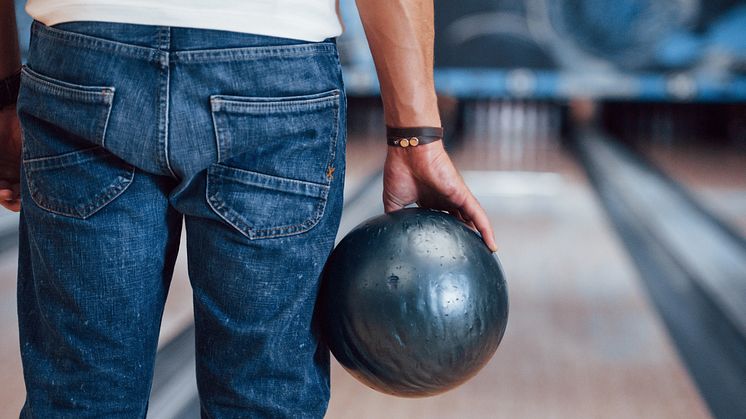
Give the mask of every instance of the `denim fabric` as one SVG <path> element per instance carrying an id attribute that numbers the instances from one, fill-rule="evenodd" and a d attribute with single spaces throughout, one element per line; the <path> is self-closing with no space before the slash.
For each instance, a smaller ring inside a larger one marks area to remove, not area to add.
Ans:
<path id="1" fill-rule="evenodd" d="M 28 396 L 20 416 L 30 418 L 130 418 L 145 417 L 161 318 L 179 244 L 182 219 L 186 229 L 189 276 L 194 292 L 198 384 L 203 417 L 322 417 L 329 399 L 329 357 L 311 325 L 320 272 L 333 244 L 340 220 L 345 166 L 345 100 L 335 40 L 316 43 L 213 30 L 94 22 L 72 22 L 49 27 L 33 22 L 28 64 L 23 68 L 18 110 L 24 132 L 18 297 L 21 351 Z"/>

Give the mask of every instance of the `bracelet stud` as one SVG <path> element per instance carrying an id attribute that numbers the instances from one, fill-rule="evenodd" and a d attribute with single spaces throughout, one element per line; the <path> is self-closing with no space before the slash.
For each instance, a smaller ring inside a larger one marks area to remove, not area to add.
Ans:
<path id="1" fill-rule="evenodd" d="M 386 126 L 387 145 L 394 146 L 402 148 L 415 147 L 424 144 L 428 144 L 435 141 L 439 141 L 443 139 L 443 127 L 394 127 Z"/>

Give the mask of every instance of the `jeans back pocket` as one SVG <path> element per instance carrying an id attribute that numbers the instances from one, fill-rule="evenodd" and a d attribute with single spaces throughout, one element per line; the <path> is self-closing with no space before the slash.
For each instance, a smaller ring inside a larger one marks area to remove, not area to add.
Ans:
<path id="1" fill-rule="evenodd" d="M 211 107 L 218 152 L 218 162 L 207 168 L 207 201 L 213 211 L 249 239 L 289 236 L 310 230 L 323 216 L 332 176 L 339 125 L 340 90 L 334 90 L 300 96 L 276 97 L 243 97 L 219 95 L 211 96 Z"/>
<path id="2" fill-rule="evenodd" d="M 133 180 L 134 168 L 122 161 L 103 147 L 110 113 L 112 108 L 115 88 L 111 87 L 85 86 L 60 81 L 36 72 L 24 65 L 17 107 L 23 133 L 22 165 L 31 198 L 39 207 L 58 214 L 79 218 L 86 218 L 92 215 L 121 194 Z"/>

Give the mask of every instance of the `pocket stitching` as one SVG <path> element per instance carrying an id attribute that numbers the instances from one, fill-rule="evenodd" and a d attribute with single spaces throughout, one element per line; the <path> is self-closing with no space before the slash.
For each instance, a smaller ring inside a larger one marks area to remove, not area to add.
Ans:
<path id="1" fill-rule="evenodd" d="M 334 89 L 324 92 L 308 95 L 304 95 L 284 97 L 253 97 L 222 95 L 211 95 L 210 98 L 212 112 L 253 113 L 251 111 L 264 112 L 268 109 L 276 109 L 293 108 L 299 105 L 310 105 L 309 108 L 313 109 L 338 103 L 341 90 L 337 89 Z"/>
<path id="2" fill-rule="evenodd" d="M 30 196 L 36 205 L 45 210 L 59 215 L 84 219 L 93 215 L 124 192 L 134 179 L 135 166 L 126 165 L 128 176 L 118 175 L 116 179 L 96 194 L 91 202 L 84 206 L 72 206 L 53 197 L 44 197 L 36 181 L 29 177 L 29 173 L 58 169 L 84 163 L 101 157 L 101 151 L 106 151 L 102 146 L 96 145 L 88 148 L 73 151 L 54 156 L 50 156 L 21 160 L 24 167 L 24 175 L 30 192 Z M 104 160 L 113 156 L 104 155 Z M 23 134 L 31 136 L 28 131 Z M 84 154 L 91 154 L 88 156 L 79 156 Z"/>
<path id="3" fill-rule="evenodd" d="M 220 163 L 216 163 L 208 169 L 210 173 L 223 178 L 235 180 L 238 182 L 251 186 L 264 187 L 260 180 L 267 182 L 275 181 L 280 183 L 302 185 L 308 188 L 320 190 L 328 189 L 330 185 L 314 182 L 267 174 L 251 170 L 234 167 Z M 306 196 L 317 197 L 322 194 L 306 194 L 292 191 L 288 188 L 265 188 L 268 189 L 277 189 Z M 224 173 L 233 171 L 244 177 L 232 176 Z"/>
<path id="4" fill-rule="evenodd" d="M 211 166 L 208 170 L 208 179 L 205 191 L 205 199 L 216 214 L 235 228 L 243 235 L 251 240 L 273 238 L 298 234 L 308 231 L 316 225 L 323 216 L 328 198 L 329 186 L 315 183 L 273 176 L 247 170 L 228 167 L 232 169 L 239 170 L 256 175 L 278 178 L 288 182 L 296 182 L 317 185 L 320 191 L 320 195 L 311 197 L 318 200 L 315 211 L 311 217 L 301 223 L 262 229 L 257 229 L 249 225 L 240 214 L 231 208 L 220 196 L 219 188 L 211 188 L 215 177 L 225 177 L 215 172 L 217 166 Z M 216 190 L 211 195 L 211 189 Z M 250 185 L 254 187 L 261 187 L 257 185 Z M 295 192 L 279 189 L 291 193 Z"/>
<path id="5" fill-rule="evenodd" d="M 135 168 L 129 164 L 126 172 L 129 176 L 118 175 L 115 180 L 100 191 L 94 195 L 94 199 L 86 205 L 77 206 L 72 206 L 52 197 L 45 197 L 40 191 L 35 181 L 28 176 L 29 170 L 24 170 L 26 181 L 29 188 L 31 198 L 36 205 L 43 209 L 56 214 L 76 218 L 87 219 L 106 206 L 124 192 L 132 182 L 134 178 Z M 46 169 L 39 169 L 36 171 L 42 171 Z"/>
<path id="6" fill-rule="evenodd" d="M 115 87 L 101 86 L 85 86 L 66 82 L 49 77 L 35 71 L 24 65 L 21 73 L 27 77 L 29 82 L 36 85 L 35 87 L 43 91 L 45 90 L 53 94 L 90 103 L 102 103 L 110 106 L 112 104 L 115 91 Z"/>

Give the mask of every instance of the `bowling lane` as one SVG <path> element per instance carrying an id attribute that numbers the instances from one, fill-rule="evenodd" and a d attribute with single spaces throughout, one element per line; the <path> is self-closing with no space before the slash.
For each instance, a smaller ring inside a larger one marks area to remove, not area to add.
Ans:
<path id="1" fill-rule="evenodd" d="M 636 150 L 665 174 L 687 190 L 698 203 L 742 237 L 746 238 L 746 108 L 740 103 L 655 103 L 636 102 L 629 103 L 611 101 L 600 106 L 604 128 L 614 138 Z"/>
<path id="2" fill-rule="evenodd" d="M 741 236 L 746 238 L 746 147 L 728 147 L 722 144 L 708 144 L 704 142 L 693 144 L 669 145 L 653 143 L 640 144 L 639 149 L 662 170 L 692 193 L 698 201 L 719 218 L 737 231 Z"/>
<path id="3" fill-rule="evenodd" d="M 0 394 L 0 418 L 17 418 L 25 395 L 18 344 L 18 335 L 16 307 L 16 283 L 17 259 L 18 251 L 15 247 L 0 254 L 0 334 L 3 338 L 0 347 L 0 368 L 3 385 Z M 0 218 L 5 222 L 17 222 L 17 215 L 5 212 Z"/>
<path id="4" fill-rule="evenodd" d="M 494 102 L 467 108 L 463 145 L 451 154 L 465 179 L 485 207 L 495 228 L 502 261 L 507 274 L 511 303 L 507 333 L 495 357 L 475 379 L 445 395 L 424 399 L 403 399 L 382 395 L 359 384 L 335 363 L 332 372 L 332 397 L 327 418 L 596 418 L 654 417 L 659 418 L 706 418 L 711 416 L 677 354 L 656 311 L 651 306 L 638 275 L 608 221 L 582 170 L 560 145 L 557 109 L 541 104 Z M 346 209 L 341 232 L 380 210 L 380 183 Z"/>

